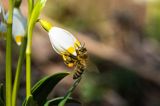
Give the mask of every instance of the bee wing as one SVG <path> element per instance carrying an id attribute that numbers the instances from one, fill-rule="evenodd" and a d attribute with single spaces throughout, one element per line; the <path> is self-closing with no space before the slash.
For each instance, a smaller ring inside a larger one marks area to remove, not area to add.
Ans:
<path id="1" fill-rule="evenodd" d="M 86 71 L 89 72 L 99 73 L 100 72 L 97 66 L 89 59 L 88 59 Z"/>

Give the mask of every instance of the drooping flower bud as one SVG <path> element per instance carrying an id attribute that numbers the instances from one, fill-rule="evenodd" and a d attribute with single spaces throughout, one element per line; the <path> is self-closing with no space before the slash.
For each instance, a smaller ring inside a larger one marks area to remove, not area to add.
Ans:
<path id="1" fill-rule="evenodd" d="M 61 28 L 57 27 L 51 27 L 51 24 L 46 21 L 42 20 L 39 20 L 39 21 L 43 27 L 44 28 L 48 31 L 48 33 L 52 46 L 57 53 L 62 55 L 66 53 L 69 53 L 75 56 L 77 56 L 76 50 L 78 47 L 76 46 L 81 46 L 80 42 L 69 32 Z"/>
<path id="2" fill-rule="evenodd" d="M 12 29 L 12 35 L 18 45 L 21 45 L 22 41 L 23 38 L 26 32 L 26 21 L 25 17 L 24 17 L 19 9 L 20 8 L 14 8 L 13 10 L 13 14 Z M 8 12 L 5 18 L 6 20 L 7 22 L 8 16 Z"/>
<path id="3" fill-rule="evenodd" d="M 18 8 L 14 8 L 13 13 L 13 19 L 12 30 L 12 34 L 15 40 L 18 45 L 21 45 L 22 39 L 24 36 L 26 32 L 26 20 L 19 9 Z"/>

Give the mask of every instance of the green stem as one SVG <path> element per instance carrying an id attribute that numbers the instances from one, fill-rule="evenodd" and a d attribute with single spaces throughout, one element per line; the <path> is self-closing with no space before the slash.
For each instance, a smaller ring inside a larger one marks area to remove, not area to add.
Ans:
<path id="1" fill-rule="evenodd" d="M 28 27 L 27 29 L 27 33 L 28 33 L 27 37 L 27 41 L 26 54 L 26 97 L 29 98 L 31 94 L 31 45 L 32 41 L 30 37 L 32 36 L 32 32 L 28 32 Z M 33 9 L 34 0 L 28 0 L 28 18 L 29 16 L 28 21 L 28 25 L 30 21 L 30 17 Z"/>
<path id="2" fill-rule="evenodd" d="M 78 85 L 81 80 L 81 76 L 80 78 L 76 79 L 72 86 L 71 87 L 68 91 L 66 95 L 65 95 L 63 99 L 58 105 L 59 106 L 65 106 L 65 104 L 67 100 L 70 96 L 74 90 Z"/>
<path id="3" fill-rule="evenodd" d="M 16 74 L 13 88 L 12 99 L 12 105 L 15 106 L 16 106 L 16 101 L 18 89 L 19 89 L 20 79 L 22 68 L 22 66 L 24 59 L 26 49 L 27 41 L 27 33 L 23 40 L 22 45 L 20 50 L 20 54 L 17 67 L 16 72 Z M 28 5 L 29 3 L 28 8 L 29 13 L 28 14 L 30 18 L 31 11 L 33 7 L 33 0 L 28 0 Z M 26 89 L 30 89 L 30 86 L 29 81 L 31 80 L 28 76 L 27 78 L 28 74 L 27 73 L 26 78 L 26 83 L 27 81 L 26 85 Z M 16 3 L 17 1 L 17 6 L 20 6 L 21 0 L 17 0 Z M 29 95 L 30 95 L 30 94 L 29 90 L 25 90 L 27 91 L 26 94 Z M 29 23 L 29 19 L 28 17 L 28 21 Z M 28 29 L 27 27 L 26 31 Z M 26 70 L 28 70 L 27 67 Z M 28 71 L 25 72 L 28 73 Z M 27 63 L 26 65 L 28 65 Z"/>
<path id="4" fill-rule="evenodd" d="M 19 88 L 20 82 L 20 78 L 22 70 L 22 65 L 25 57 L 25 53 L 26 47 L 27 38 L 26 35 L 23 39 L 20 51 L 20 55 L 18 61 L 18 63 L 16 71 L 15 79 L 13 87 L 12 98 L 12 106 L 16 106 L 16 102 L 17 94 Z"/>
<path id="5" fill-rule="evenodd" d="M 12 86 L 12 77 L 11 64 L 12 64 L 11 61 L 12 56 L 11 55 L 11 49 L 12 51 L 11 46 L 11 36 L 12 32 L 11 34 L 12 30 L 12 24 L 8 24 L 7 34 L 7 38 L 6 51 L 6 106 L 11 106 L 11 100 Z"/>
<path id="6" fill-rule="evenodd" d="M 28 17 L 29 20 L 33 9 L 34 4 L 34 0 L 28 0 L 28 15 L 29 19 Z"/>
<path id="7" fill-rule="evenodd" d="M 12 43 L 11 45 L 12 41 L 12 25 L 13 9 L 13 1 L 11 0 L 9 0 L 9 13 L 7 23 L 7 34 L 6 49 L 6 106 L 11 106 L 11 103 L 12 99 L 11 101 L 12 97 L 11 99 L 12 91 L 12 65 L 10 64 L 12 64 L 11 60 L 12 61 L 11 51 L 12 51 L 11 47 Z"/>
<path id="8" fill-rule="evenodd" d="M 31 53 L 30 52 L 26 52 L 26 93 L 27 99 L 31 94 L 31 60 L 30 55 Z"/>

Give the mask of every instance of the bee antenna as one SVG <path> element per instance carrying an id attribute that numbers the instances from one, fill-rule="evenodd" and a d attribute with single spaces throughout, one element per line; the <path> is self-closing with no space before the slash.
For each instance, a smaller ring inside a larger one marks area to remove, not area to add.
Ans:
<path id="1" fill-rule="evenodd" d="M 82 47 L 85 47 L 85 44 L 84 41 Z"/>

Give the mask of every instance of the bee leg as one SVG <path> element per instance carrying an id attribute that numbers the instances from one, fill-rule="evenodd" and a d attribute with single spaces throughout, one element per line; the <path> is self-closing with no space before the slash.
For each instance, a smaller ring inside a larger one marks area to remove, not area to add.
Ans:
<path id="1" fill-rule="evenodd" d="M 71 58 L 64 55 L 62 55 L 64 62 L 68 67 L 73 67 L 74 65 L 74 64 L 71 59 Z"/>
<path id="2" fill-rule="evenodd" d="M 74 67 L 74 63 L 70 63 L 65 61 L 63 62 L 70 68 Z"/>

